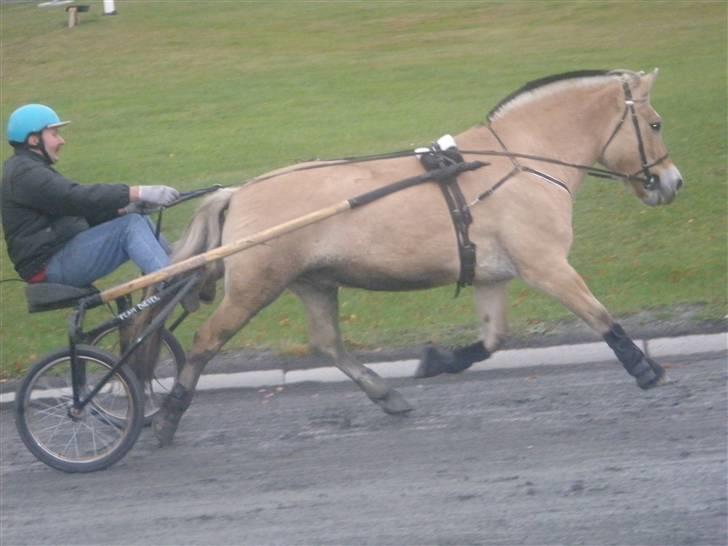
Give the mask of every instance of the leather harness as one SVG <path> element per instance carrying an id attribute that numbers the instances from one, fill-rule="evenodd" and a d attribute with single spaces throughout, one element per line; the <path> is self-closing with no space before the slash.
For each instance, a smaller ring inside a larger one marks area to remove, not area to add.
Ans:
<path id="1" fill-rule="evenodd" d="M 573 168 L 595 177 L 616 180 L 642 182 L 646 190 L 654 189 L 660 178 L 649 170 L 669 158 L 667 153 L 652 162 L 648 160 L 634 104 L 647 99 L 635 99 L 626 80 L 622 79 L 625 108 L 621 117 L 602 150 L 603 155 L 629 115 L 636 134 L 641 167 L 637 172 L 629 174 L 532 154 L 511 152 L 489 122 L 487 127 L 499 144 L 501 150 L 462 150 L 465 155 L 508 157 L 514 167 L 487 190 L 477 195 L 471 203 L 467 203 L 457 181 L 457 174 L 465 170 L 474 170 L 489 163 L 479 162 L 466 163 L 449 135 L 453 148 L 446 144 L 443 150 L 437 141 L 429 148 L 336 159 L 312 165 L 304 165 L 286 172 L 302 171 L 332 166 L 417 156 L 431 177 L 422 176 L 404 180 L 392 187 L 408 187 L 426 180 L 436 180 L 441 189 L 452 219 L 457 239 L 460 262 L 460 272 L 456 288 L 455 297 L 463 287 L 471 285 L 474 279 L 477 247 L 469 238 L 469 227 L 473 221 L 469 208 L 490 196 L 519 172 L 528 172 L 572 195 L 567 185 L 560 180 L 540 170 L 520 164 L 519 159 L 525 159 Z M 278 176 L 279 172 L 252 179 L 257 182 Z M 361 202 L 368 202 L 374 199 L 369 198 Z M 385 193 L 390 193 L 392 189 L 386 189 Z"/>
<path id="2" fill-rule="evenodd" d="M 457 175 L 436 179 L 448 208 L 456 234 L 460 263 L 460 274 L 456 285 L 455 298 L 459 295 L 461 288 L 472 284 L 475 275 L 476 255 L 476 245 L 469 239 L 469 227 L 473 221 L 469 208 L 457 180 Z M 454 147 L 443 151 L 436 142 L 429 151 L 420 156 L 420 160 L 427 171 L 435 171 L 447 167 L 464 163 L 462 155 Z"/>

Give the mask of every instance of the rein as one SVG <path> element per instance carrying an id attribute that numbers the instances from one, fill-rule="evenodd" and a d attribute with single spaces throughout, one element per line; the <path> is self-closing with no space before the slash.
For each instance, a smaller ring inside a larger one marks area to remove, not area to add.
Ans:
<path id="1" fill-rule="evenodd" d="M 506 151 L 484 150 L 460 150 L 462 154 L 469 155 L 497 156 L 504 157 L 533 160 L 572 168 L 584 171 L 588 175 L 599 178 L 628 181 L 637 181 L 645 183 L 648 180 L 635 174 L 630 175 L 606 169 L 568 162 L 536 155 Z M 668 158 L 667 153 L 664 157 L 646 166 L 652 167 Z M 529 169 L 525 166 L 524 170 Z"/>
<path id="2" fill-rule="evenodd" d="M 487 127 L 503 149 L 501 152 L 488 150 L 460 151 L 464 154 L 509 157 L 513 165 L 513 169 L 504 177 L 488 190 L 477 196 L 471 205 L 475 204 L 489 196 L 499 187 L 519 172 L 528 172 L 564 189 L 571 195 L 569 188 L 561 181 L 541 171 L 520 164 L 517 159 L 528 159 L 578 169 L 594 177 L 618 180 L 641 182 L 646 190 L 653 190 L 659 181 L 659 177 L 650 172 L 650 168 L 663 162 L 668 158 L 668 153 L 648 164 L 643 140 L 635 107 L 636 101 L 626 80 L 622 79 L 622 85 L 625 98 L 625 108 L 619 121 L 601 151 L 600 157 L 603 157 L 606 150 L 623 125 L 629 113 L 636 134 L 641 165 L 641 169 L 634 173 L 629 175 L 610 170 L 528 154 L 510 152 L 502 140 L 495 131 L 490 123 Z M 642 176 L 637 176 L 641 170 Z"/>
<path id="3" fill-rule="evenodd" d="M 489 123 L 487 127 L 493 133 L 503 150 L 458 150 L 461 154 L 511 158 L 515 169 L 477 198 L 476 202 L 488 196 L 508 179 L 520 171 L 531 173 L 570 192 L 564 183 L 543 172 L 518 164 L 517 159 L 526 159 L 581 170 L 592 177 L 630 182 L 641 182 L 646 190 L 653 190 L 659 180 L 658 176 L 650 172 L 651 168 L 663 162 L 669 157 L 667 153 L 654 161 L 648 162 L 635 108 L 635 104 L 640 99 L 634 99 L 627 81 L 623 79 L 622 85 L 625 96 L 625 108 L 621 117 L 602 150 L 600 156 L 602 156 L 621 128 L 629 113 L 636 134 L 641 164 L 641 168 L 634 173 L 628 174 L 608 169 L 564 161 L 542 156 L 509 151 Z M 345 157 L 329 160 L 317 160 L 324 163 L 304 166 L 278 173 L 252 179 L 251 182 L 263 181 L 284 174 L 332 166 L 353 164 L 374 161 L 419 156 L 419 151 L 403 150 L 389 153 Z"/>
<path id="4" fill-rule="evenodd" d="M 652 162 L 647 161 L 643 138 L 639 126 L 639 121 L 636 113 L 635 104 L 638 100 L 634 99 L 629 85 L 626 80 L 622 78 L 622 86 L 625 97 L 625 108 L 619 121 L 601 151 L 600 157 L 603 157 L 606 150 L 623 125 L 626 118 L 629 113 L 636 134 L 641 165 L 641 169 L 632 174 L 626 174 L 611 170 L 553 159 L 535 155 L 510 152 L 493 128 L 489 123 L 487 127 L 504 150 L 500 152 L 488 150 L 461 151 L 465 154 L 509 157 L 514 165 L 514 169 L 493 187 L 476 198 L 475 203 L 488 196 L 492 191 L 518 172 L 522 171 L 531 173 L 559 186 L 571 193 L 564 183 L 547 174 L 529 167 L 524 167 L 518 163 L 517 159 L 526 159 L 564 166 L 581 170 L 593 177 L 617 180 L 641 182 L 646 190 L 653 190 L 659 181 L 659 177 L 650 172 L 651 168 L 663 162 L 669 157 L 667 153 Z M 643 176 L 637 176 L 641 172 Z"/>
<path id="5" fill-rule="evenodd" d="M 652 180 L 656 178 L 655 175 L 639 176 L 638 173 L 655 166 L 668 159 L 669 153 L 650 163 L 643 162 L 642 168 L 634 174 L 628 174 L 593 166 L 569 162 L 537 155 L 506 151 L 475 149 L 477 150 L 459 150 L 461 154 L 500 157 L 507 157 L 517 159 L 526 159 L 578 169 L 593 177 L 605 179 L 642 182 L 647 189 L 651 189 Z M 360 156 L 345 157 L 327 160 L 316 160 L 324 163 L 299 167 L 284 172 L 251 179 L 251 183 L 267 180 L 285 174 L 334 166 L 353 164 L 373 161 L 395 159 L 405 157 L 415 157 L 422 154 L 408 149 L 394 152 Z M 528 167 L 522 169 L 529 172 L 533 171 Z M 537 172 L 542 176 L 549 176 L 544 173 Z M 642 154 L 645 149 L 642 145 Z M 621 121 L 617 129 L 621 126 Z"/>
<path id="6" fill-rule="evenodd" d="M 189 200 L 194 199 L 221 189 L 223 186 L 219 184 L 214 185 L 206 188 L 181 193 L 177 199 L 168 205 L 154 209 L 150 209 L 146 214 L 152 214 L 156 211 L 158 214 L 155 226 L 155 236 L 158 241 L 161 235 L 162 219 L 164 210 L 178 205 Z"/>

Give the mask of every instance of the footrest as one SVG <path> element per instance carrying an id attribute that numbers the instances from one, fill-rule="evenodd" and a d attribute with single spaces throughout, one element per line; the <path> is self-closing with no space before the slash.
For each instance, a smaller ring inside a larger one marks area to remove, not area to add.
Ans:
<path id="1" fill-rule="evenodd" d="M 66 285 L 51 283 L 38 283 L 36 284 L 27 284 L 25 290 L 29 313 L 40 312 L 72 307 L 78 300 L 98 293 L 98 291 L 94 286 L 81 288 Z"/>

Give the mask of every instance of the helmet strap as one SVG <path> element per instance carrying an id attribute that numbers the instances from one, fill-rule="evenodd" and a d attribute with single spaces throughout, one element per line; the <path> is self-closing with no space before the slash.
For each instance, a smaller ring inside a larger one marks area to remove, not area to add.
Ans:
<path id="1" fill-rule="evenodd" d="M 40 151 L 43 156 L 48 162 L 48 163 L 53 164 L 53 161 L 48 153 L 42 136 L 42 132 L 37 133 L 32 133 L 38 137 L 39 144 L 35 145 L 30 144 L 27 139 L 25 145 L 28 149 Z M 33 135 L 29 135 L 28 140 L 31 136 Z"/>

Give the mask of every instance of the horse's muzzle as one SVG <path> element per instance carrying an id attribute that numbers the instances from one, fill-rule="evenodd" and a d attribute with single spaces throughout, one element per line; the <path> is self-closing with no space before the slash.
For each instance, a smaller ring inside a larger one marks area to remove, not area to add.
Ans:
<path id="1" fill-rule="evenodd" d="M 675 198 L 683 185 L 683 180 L 679 170 L 673 164 L 671 166 L 659 173 L 659 175 L 653 175 L 644 187 L 642 201 L 649 206 L 657 206 L 670 204 Z"/>

